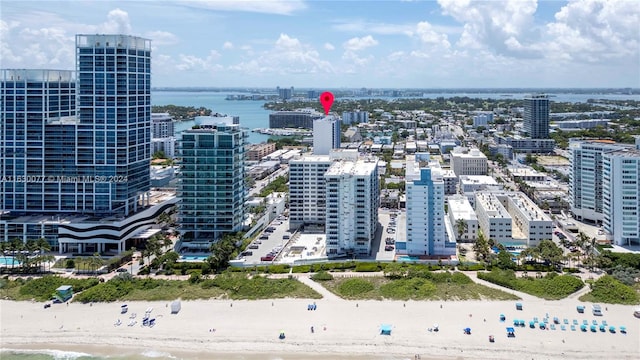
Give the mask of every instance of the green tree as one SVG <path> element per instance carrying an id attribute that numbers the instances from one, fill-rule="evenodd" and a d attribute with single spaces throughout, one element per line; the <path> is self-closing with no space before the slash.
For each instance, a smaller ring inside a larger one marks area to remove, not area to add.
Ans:
<path id="1" fill-rule="evenodd" d="M 550 264 L 554 267 L 560 266 L 564 258 L 563 254 L 563 250 L 556 245 L 553 241 L 549 240 L 542 240 L 537 246 L 540 257 L 542 260 Z"/>
<path id="2" fill-rule="evenodd" d="M 459 242 L 462 238 L 463 234 L 465 234 L 468 229 L 468 224 L 466 220 L 461 218 L 457 220 L 456 219 L 455 225 L 457 232 L 458 236 L 458 240 Z"/>
<path id="3" fill-rule="evenodd" d="M 504 250 L 500 250 L 497 257 L 497 266 L 501 269 L 514 269 L 516 268 L 516 264 L 512 261 L 512 255 L 508 252 Z"/>
<path id="4" fill-rule="evenodd" d="M 490 252 L 491 250 L 487 240 L 482 232 L 479 232 L 476 240 L 473 246 L 473 249 L 476 254 L 476 257 L 480 258 L 484 261 L 485 261 L 489 258 Z"/>

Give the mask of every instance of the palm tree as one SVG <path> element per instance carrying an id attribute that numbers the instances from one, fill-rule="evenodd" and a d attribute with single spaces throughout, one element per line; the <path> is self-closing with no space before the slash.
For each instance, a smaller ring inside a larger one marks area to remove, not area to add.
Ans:
<path id="1" fill-rule="evenodd" d="M 458 240 L 461 240 L 462 237 L 464 233 L 465 234 L 468 229 L 468 224 L 464 219 L 460 218 L 461 219 L 456 220 L 455 224 L 458 236 Z"/>
<path id="2" fill-rule="evenodd" d="M 103 260 L 101 256 L 98 252 L 95 252 L 91 258 L 89 258 L 89 263 L 91 267 L 94 271 L 94 275 L 97 275 L 97 269 L 101 266 L 103 265 Z"/>
<path id="3" fill-rule="evenodd" d="M 18 252 L 22 251 L 24 247 L 24 243 L 23 242 L 19 237 L 14 237 L 10 242 L 10 249 L 12 252 L 12 273 L 15 264 L 16 256 L 16 252 Z"/>

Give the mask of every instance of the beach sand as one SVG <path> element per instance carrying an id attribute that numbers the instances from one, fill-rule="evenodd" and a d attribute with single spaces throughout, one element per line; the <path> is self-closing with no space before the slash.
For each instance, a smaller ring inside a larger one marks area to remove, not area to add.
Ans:
<path id="1" fill-rule="evenodd" d="M 183 359 L 209 359 L 216 358 L 239 359 L 413 359 L 417 353 L 424 359 L 512 359 L 516 356 L 525 359 L 637 359 L 640 355 L 640 320 L 633 317 L 633 306 L 607 305 L 602 317 L 591 316 L 589 303 L 584 314 L 576 313 L 577 300 L 548 301 L 542 300 L 522 301 L 523 311 L 516 311 L 515 301 L 467 301 L 451 302 L 429 301 L 349 301 L 332 298 L 316 300 L 292 299 L 245 301 L 218 300 L 183 301 L 179 314 L 170 314 L 170 302 L 128 302 L 128 314 L 120 314 L 120 303 L 68 304 L 55 304 L 45 310 L 42 303 L 0 301 L 1 323 L 1 347 L 5 349 L 26 349 L 61 348 L 107 355 L 146 349 L 174 354 Z M 610 326 L 626 326 L 628 334 L 604 332 L 586 332 L 566 330 L 550 330 L 530 329 L 529 322 L 534 317 L 543 318 L 547 315 L 570 320 L 607 321 Z M 527 327 L 516 327 L 516 338 L 507 338 L 506 327 L 512 326 L 513 318 L 525 320 Z M 142 317 L 148 307 L 154 308 L 150 315 L 157 320 L 153 328 L 141 326 Z M 381 324 L 392 325 L 391 336 L 380 335 Z M 135 326 L 128 326 L 132 312 L 137 314 Z M 308 304 L 317 303 L 317 311 L 307 310 Z M 505 323 L 498 320 L 501 312 L 507 317 Z M 465 327 L 471 328 L 471 335 L 462 334 Z M 427 331 L 437 323 L 439 332 Z M 284 340 L 277 339 L 281 331 L 287 336 Z M 495 343 L 488 342 L 489 334 L 495 337 Z M 223 358 L 212 354 L 229 354 Z M 122 324 L 114 326 L 119 318 Z"/>

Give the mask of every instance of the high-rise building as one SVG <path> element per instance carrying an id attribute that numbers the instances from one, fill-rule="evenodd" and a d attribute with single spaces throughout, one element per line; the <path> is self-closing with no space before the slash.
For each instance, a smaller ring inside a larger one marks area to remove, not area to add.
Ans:
<path id="1" fill-rule="evenodd" d="M 3 70 L 1 75 L 0 174 L 4 176 L 0 186 L 0 241 L 18 238 L 22 240 L 45 238 L 54 250 L 64 253 L 122 252 L 144 237 L 143 233 L 154 223 L 153 218 L 175 205 L 177 199 L 170 194 L 150 193 L 150 144 L 151 140 L 150 83 L 150 40 L 124 35 L 76 35 L 76 71 L 40 70 Z"/>
<path id="2" fill-rule="evenodd" d="M 531 138 L 536 139 L 545 139 L 549 138 L 549 99 L 547 95 L 539 94 L 536 94 L 525 97 L 524 102 L 524 112 L 523 116 L 525 133 Z"/>
<path id="3" fill-rule="evenodd" d="M 287 100 L 292 98 L 293 96 L 294 91 L 294 87 L 287 88 L 283 88 L 277 87 L 278 97 L 283 100 Z"/>
<path id="4" fill-rule="evenodd" d="M 3 70 L 1 74 L 0 91 L 1 98 L 0 109 L 2 116 L 0 123 L 0 201 L 0 209 L 20 214 L 47 212 L 72 212 L 83 208 L 82 197 L 77 195 L 75 184 L 58 182 L 57 176 L 76 176 L 75 170 L 76 94 L 75 74 L 71 71 L 51 70 Z"/>
<path id="5" fill-rule="evenodd" d="M 397 243 L 397 250 L 408 255 L 437 255 L 446 256 L 456 254 L 456 243 L 448 239 L 445 227 L 445 219 L 444 204 L 445 200 L 444 189 L 444 181 L 438 168 L 432 168 L 427 165 L 427 157 L 418 154 L 406 156 L 406 171 L 405 175 L 406 183 L 406 240 L 405 244 Z"/>
<path id="6" fill-rule="evenodd" d="M 152 138 L 166 138 L 175 136 L 174 124 L 173 119 L 168 113 L 151 113 L 152 125 Z"/>
<path id="7" fill-rule="evenodd" d="M 245 149 L 248 133 L 237 125 L 222 124 L 208 125 L 200 128 L 183 131 L 180 149 L 182 158 L 181 179 L 178 189 L 178 194 L 182 199 L 178 214 L 182 239 L 182 247 L 207 251 L 212 243 L 218 240 L 225 234 L 241 230 L 244 218 L 245 187 L 244 182 L 245 175 L 244 165 Z"/>
<path id="8" fill-rule="evenodd" d="M 372 157 L 354 161 L 348 160 L 339 160 L 334 162 L 324 175 L 326 183 L 326 251 L 328 257 L 357 255 L 366 256 L 371 255 L 371 247 L 377 227 L 380 202 L 379 180 L 377 166 L 378 158 Z"/>
<path id="9" fill-rule="evenodd" d="M 311 225 L 324 227 L 326 219 L 326 184 L 324 175 L 331 165 L 333 161 L 329 155 L 312 155 L 296 159 L 292 159 L 289 163 L 289 212 L 290 216 L 289 221 L 291 228 L 295 229 L 301 226 Z"/>
<path id="10" fill-rule="evenodd" d="M 151 130 L 151 41 L 139 37 L 120 35 L 76 35 L 78 90 L 78 115 L 76 161 L 78 176 L 104 176 L 117 181 L 96 183 L 77 183 L 78 191 L 84 194 L 84 210 L 100 215 L 136 212 L 138 206 L 143 204 L 150 188 Z"/>
<path id="11" fill-rule="evenodd" d="M 571 211 L 574 217 L 579 220 L 594 223 L 601 223 L 603 219 L 603 154 L 607 152 L 623 149 L 624 146 L 609 140 L 587 140 L 583 141 L 570 141 L 569 146 L 570 155 L 569 190 L 569 202 L 571 207 Z"/>
<path id="12" fill-rule="evenodd" d="M 366 111 L 353 111 L 349 112 L 343 112 L 342 117 L 342 123 L 344 124 L 363 123 L 367 123 L 369 119 L 369 113 Z"/>
<path id="13" fill-rule="evenodd" d="M 323 119 L 314 121 L 313 124 L 313 153 L 316 155 L 328 155 L 332 149 L 340 149 L 341 138 L 340 133 L 341 131 L 340 120 L 332 116 L 328 116 Z"/>
<path id="14" fill-rule="evenodd" d="M 621 246 L 640 245 L 640 149 L 629 149 L 616 150 L 604 153 L 602 161 L 602 181 L 603 228 L 605 232 L 611 235 L 614 243 Z"/>
<path id="15" fill-rule="evenodd" d="M 313 129 L 313 122 L 318 119 L 322 119 L 323 114 L 313 111 L 280 111 L 269 114 L 269 128 L 296 128 Z"/>

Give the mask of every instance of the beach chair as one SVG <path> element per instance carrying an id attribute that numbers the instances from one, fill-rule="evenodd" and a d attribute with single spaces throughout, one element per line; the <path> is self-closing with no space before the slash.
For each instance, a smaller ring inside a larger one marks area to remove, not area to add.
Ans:
<path id="1" fill-rule="evenodd" d="M 602 320 L 602 325 L 607 326 L 608 326 L 608 324 L 606 320 Z"/>
<path id="2" fill-rule="evenodd" d="M 563 321 L 564 324 L 566 325 L 570 324 L 569 323 L 568 319 L 564 318 Z"/>
<path id="3" fill-rule="evenodd" d="M 584 326 L 589 325 L 588 320 L 584 319 L 586 320 L 583 320 L 583 325 L 586 325 Z"/>
<path id="4" fill-rule="evenodd" d="M 573 319 L 573 325 L 579 325 L 578 321 L 575 319 Z"/>
<path id="5" fill-rule="evenodd" d="M 571 331 L 576 331 L 576 329 L 575 325 L 571 325 Z"/>
<path id="6" fill-rule="evenodd" d="M 561 329 L 562 331 L 566 331 L 566 326 L 565 325 L 561 325 Z"/>
<path id="7" fill-rule="evenodd" d="M 554 317 L 553 320 L 554 324 L 559 324 L 560 322 L 558 317 Z"/>
<path id="8" fill-rule="evenodd" d="M 538 317 L 534 317 L 533 320 L 536 324 L 537 323 L 540 321 L 538 321 Z"/>
<path id="9" fill-rule="evenodd" d="M 556 330 L 555 324 L 551 324 L 550 327 L 551 330 Z"/>
<path id="10" fill-rule="evenodd" d="M 592 321 L 592 325 L 598 325 L 598 324 L 597 320 L 593 319 Z"/>

